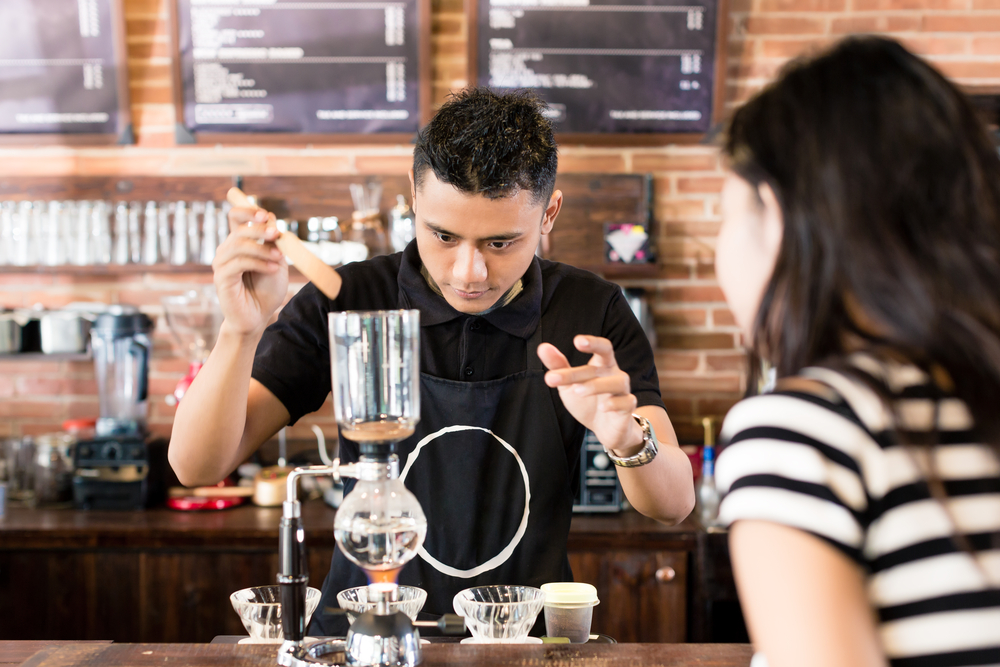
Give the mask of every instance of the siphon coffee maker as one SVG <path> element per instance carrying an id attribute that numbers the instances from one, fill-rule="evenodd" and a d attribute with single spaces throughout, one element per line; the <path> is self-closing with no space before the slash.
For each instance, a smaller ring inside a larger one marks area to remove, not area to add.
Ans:
<path id="1" fill-rule="evenodd" d="M 422 661 L 418 627 L 436 627 L 449 634 L 464 633 L 464 619 L 448 614 L 439 621 L 411 621 L 403 612 L 389 612 L 389 604 L 398 598 L 397 574 L 417 553 L 425 538 L 427 522 L 418 500 L 400 481 L 396 443 L 412 435 L 419 418 L 419 311 L 332 312 L 329 317 L 333 404 L 341 435 L 359 444 L 360 456 L 357 463 L 297 468 L 288 477 L 288 501 L 284 502 L 279 534 L 279 573 L 277 579 L 281 589 L 283 635 L 285 640 L 278 654 L 278 663 L 290 667 L 320 664 L 341 664 L 353 666 L 412 667 Z M 358 480 L 352 491 L 346 495 L 334 519 L 335 540 L 345 556 L 364 570 L 369 579 L 368 600 L 376 602 L 376 608 L 357 617 L 344 640 L 327 640 L 305 645 L 305 597 L 308 580 L 300 505 L 295 487 L 299 476 L 332 475 L 336 481 L 347 476 Z"/>
<path id="2" fill-rule="evenodd" d="M 91 329 L 91 342 L 98 388 L 100 412 L 94 439 L 77 443 L 74 454 L 73 496 L 76 506 L 86 509 L 141 509 L 159 500 L 162 495 L 161 471 L 165 461 L 165 443 L 149 440 L 147 428 L 148 404 L 148 372 L 152 343 L 149 337 L 153 327 L 152 319 L 133 308 L 115 306 L 97 317 Z"/>

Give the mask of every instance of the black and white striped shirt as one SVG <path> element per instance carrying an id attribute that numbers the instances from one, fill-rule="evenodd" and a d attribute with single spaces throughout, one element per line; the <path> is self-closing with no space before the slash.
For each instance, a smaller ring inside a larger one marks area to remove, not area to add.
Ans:
<path id="1" fill-rule="evenodd" d="M 825 539 L 861 565 L 867 573 L 868 598 L 878 614 L 881 643 L 893 667 L 933 667 L 1000 664 L 1000 549 L 993 539 L 1000 529 L 1000 463 L 991 448 L 973 441 L 971 417 L 964 403 L 955 398 L 941 398 L 937 407 L 939 436 L 930 451 L 897 443 L 894 415 L 861 380 L 824 368 L 808 368 L 800 374 L 834 390 L 829 397 L 783 389 L 739 402 L 726 416 L 721 440 L 728 443 L 717 461 L 716 480 L 723 497 L 719 518 L 727 525 L 741 519 L 765 520 L 801 529 Z M 910 433 L 931 432 L 936 409 L 930 379 L 914 366 L 882 364 L 867 356 L 855 355 L 849 360 L 858 368 L 884 381 L 894 396 L 899 427 Z M 948 498 L 943 502 L 934 499 L 925 480 L 930 469 L 943 483 Z M 967 552 L 952 537 L 964 534 L 974 553 Z"/>

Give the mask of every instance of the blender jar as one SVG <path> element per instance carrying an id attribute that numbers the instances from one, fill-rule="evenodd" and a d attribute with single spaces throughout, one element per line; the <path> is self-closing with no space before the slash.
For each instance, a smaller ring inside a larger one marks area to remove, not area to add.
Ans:
<path id="1" fill-rule="evenodd" d="M 97 380 L 100 406 L 100 418 L 97 423 L 97 437 L 144 433 L 148 410 L 148 364 L 152 345 L 149 336 L 153 326 L 150 318 L 140 312 L 131 312 L 118 308 L 98 316 L 91 330 L 92 346 Z"/>

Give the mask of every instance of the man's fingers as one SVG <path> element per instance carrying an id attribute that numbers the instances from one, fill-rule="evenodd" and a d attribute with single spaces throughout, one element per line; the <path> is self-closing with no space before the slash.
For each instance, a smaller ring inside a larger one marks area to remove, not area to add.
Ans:
<path id="1" fill-rule="evenodd" d="M 277 261 L 271 261 L 263 260 L 253 257 L 241 256 L 232 260 L 226 266 L 227 270 L 231 271 L 235 274 L 240 274 L 252 272 L 263 273 L 275 273 L 279 268 L 281 264 Z"/>
<path id="2" fill-rule="evenodd" d="M 546 375 L 546 383 L 552 387 L 563 386 L 586 382 L 593 379 L 607 374 L 607 369 L 595 366 L 582 366 L 578 367 L 566 368 L 549 371 Z"/>
<path id="3" fill-rule="evenodd" d="M 244 225 L 234 230 L 230 236 L 246 239 L 251 239 L 258 243 L 266 241 L 272 242 L 280 236 L 280 232 L 274 227 L 256 223 L 251 225 Z"/>
<path id="4" fill-rule="evenodd" d="M 540 359 L 548 369 L 553 370 L 565 368 L 569 367 L 568 359 L 554 345 L 547 343 L 543 343 L 539 345 L 537 352 Z"/>
<path id="5" fill-rule="evenodd" d="M 595 378 L 589 381 L 579 383 L 572 387 L 572 391 L 581 396 L 590 396 L 602 394 L 619 395 L 626 395 L 630 394 L 630 381 L 629 377 L 626 373 L 620 372 L 609 376 Z"/>
<path id="6" fill-rule="evenodd" d="M 258 224 L 262 224 L 268 222 L 268 212 L 258 208 L 253 208 L 233 207 L 228 214 L 228 219 L 231 232 L 235 232 L 238 228 L 246 226 L 251 223 Z"/>
<path id="7" fill-rule="evenodd" d="M 237 236 L 232 237 L 225 243 L 220 245 L 216 256 L 223 262 L 233 257 L 240 256 L 251 256 L 266 259 L 276 260 L 281 258 L 282 254 L 278 248 L 272 243 L 264 243 L 249 234 L 247 237 Z"/>
<path id="8" fill-rule="evenodd" d="M 236 273 L 246 270 L 239 262 L 245 259 L 266 263 L 279 263 L 283 261 L 283 254 L 272 244 L 261 244 L 249 239 L 227 239 L 227 242 L 220 245 L 212 265 L 214 272 L 224 274 Z"/>
<path id="9" fill-rule="evenodd" d="M 613 346 L 609 340 L 603 337 L 584 335 L 578 335 L 574 337 L 574 344 L 577 349 L 582 352 L 588 352 L 594 354 L 589 363 L 592 365 L 599 365 L 611 368 L 616 368 L 617 364 L 615 359 Z"/>

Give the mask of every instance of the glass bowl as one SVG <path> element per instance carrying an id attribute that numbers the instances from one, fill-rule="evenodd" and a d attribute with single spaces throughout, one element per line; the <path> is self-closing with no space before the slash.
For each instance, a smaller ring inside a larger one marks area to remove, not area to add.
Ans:
<path id="1" fill-rule="evenodd" d="M 468 628 L 478 643 L 520 643 L 524 642 L 543 607 L 544 593 L 538 588 L 523 586 L 492 585 L 465 589 L 454 596 L 453 605 L 456 613 L 464 617 Z"/>
<path id="2" fill-rule="evenodd" d="M 363 586 L 343 590 L 337 594 L 337 600 L 340 607 L 346 611 L 349 622 L 353 623 L 356 617 L 374 608 L 376 603 L 368 601 L 368 586 Z M 425 603 L 427 596 L 426 591 L 417 587 L 400 585 L 398 589 L 398 601 L 389 603 L 390 612 L 401 611 L 412 620 L 416 620 L 417 615 Z"/>
<path id="3" fill-rule="evenodd" d="M 278 641 L 284 639 L 281 622 L 280 588 L 277 584 L 243 589 L 231 594 L 230 599 L 235 610 L 239 615 L 250 637 L 256 640 L 271 640 Z M 321 594 L 319 589 L 308 587 L 306 594 L 306 612 L 305 625 L 308 626 L 311 617 L 320 602 Z"/>

